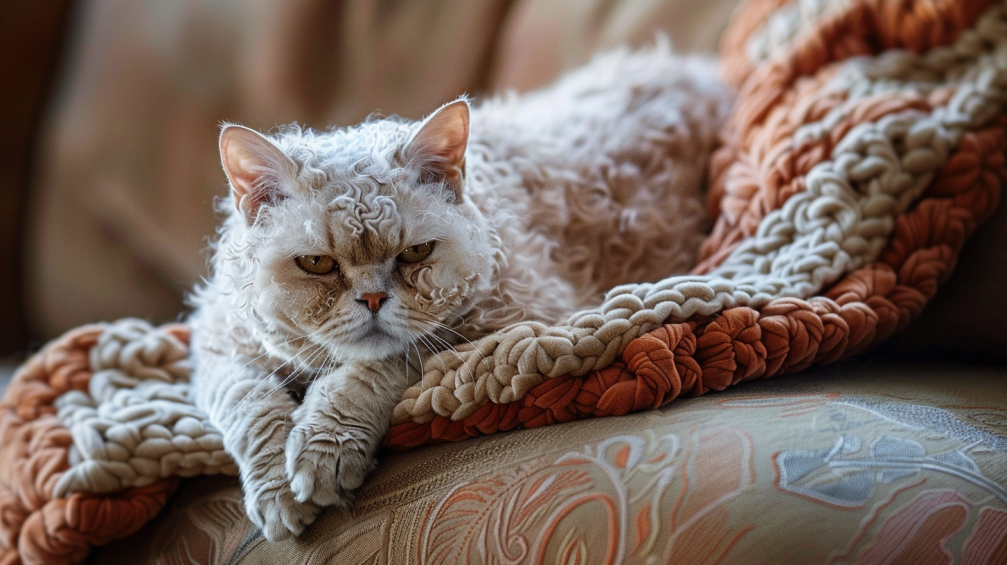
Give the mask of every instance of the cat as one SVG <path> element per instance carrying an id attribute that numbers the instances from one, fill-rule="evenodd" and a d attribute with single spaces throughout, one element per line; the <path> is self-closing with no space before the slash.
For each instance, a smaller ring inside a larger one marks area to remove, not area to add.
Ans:
<path id="1" fill-rule="evenodd" d="M 372 117 L 358 126 L 322 132 L 289 125 L 267 136 L 235 124 L 223 126 L 219 150 L 231 193 L 218 206 L 223 219 L 212 252 L 210 277 L 193 292 L 194 401 L 222 432 L 225 448 L 238 464 L 248 516 L 271 542 L 299 535 L 325 506 L 346 506 L 373 466 L 393 408 L 407 387 L 420 378 L 416 363 L 425 354 L 479 338 L 518 321 L 561 322 L 578 310 L 599 306 L 606 290 L 619 284 L 658 280 L 690 268 L 707 224 L 702 184 L 706 161 L 731 100 L 716 78 L 712 59 L 674 56 L 665 44 L 644 51 L 611 51 L 538 92 L 495 96 L 473 109 L 466 97 L 446 104 L 422 121 Z"/>

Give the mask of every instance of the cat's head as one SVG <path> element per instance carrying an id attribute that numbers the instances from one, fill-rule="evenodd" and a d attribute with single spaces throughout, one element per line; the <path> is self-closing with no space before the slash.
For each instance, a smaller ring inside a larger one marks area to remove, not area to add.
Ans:
<path id="1" fill-rule="evenodd" d="M 242 126 L 225 126 L 220 137 L 221 159 L 230 184 L 233 201 L 214 260 L 215 277 L 230 277 L 242 307 L 275 338 L 306 338 L 338 361 L 380 359 L 401 353 L 442 324 L 456 325 L 457 316 L 487 283 L 496 253 L 481 215 L 465 194 L 465 152 L 468 139 L 469 111 L 467 101 L 461 100 L 446 105 L 421 123 L 395 119 L 370 120 L 358 126 L 325 133 L 289 128 L 269 138 Z"/>

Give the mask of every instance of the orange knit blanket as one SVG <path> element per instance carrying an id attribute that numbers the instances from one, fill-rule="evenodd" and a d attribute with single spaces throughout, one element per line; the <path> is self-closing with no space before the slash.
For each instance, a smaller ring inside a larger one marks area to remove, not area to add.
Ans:
<path id="1" fill-rule="evenodd" d="M 834 361 L 871 348 L 911 322 L 949 276 L 964 242 L 995 208 L 1005 178 L 1007 62 L 996 54 L 1007 52 L 1007 3 L 988 0 L 849 0 L 845 2 L 750 0 L 736 15 L 722 42 L 722 73 L 740 96 L 712 165 L 710 211 L 718 219 L 702 250 L 695 281 L 679 281 L 658 295 L 701 306 L 647 326 L 628 315 L 620 333 L 606 341 L 592 334 L 569 346 L 574 355 L 549 357 L 547 343 L 578 333 L 536 328 L 505 352 L 486 350 L 502 360 L 494 368 L 477 365 L 425 376 L 397 408 L 386 444 L 401 448 L 516 429 L 656 408 L 683 394 L 694 395 Z M 166 328 L 136 351 L 119 341 L 96 353 L 103 326 L 88 326 L 74 331 L 47 346 L 21 369 L 0 404 L 0 563 L 71 563 L 85 558 L 90 547 L 132 533 L 159 511 L 181 477 L 201 472 L 234 472 L 222 463 L 212 434 L 192 414 L 178 416 L 173 430 L 206 449 L 196 457 L 163 457 L 148 477 L 130 466 L 89 427 L 62 419 L 56 406 L 84 402 L 119 377 L 92 378 L 108 355 L 155 367 L 170 388 L 172 375 L 182 375 L 187 333 L 184 327 Z M 750 285 L 701 287 L 710 272 L 726 278 L 740 256 L 756 278 L 800 268 L 812 272 L 820 263 L 841 274 L 772 292 Z M 800 233 L 807 235 L 795 266 L 780 265 L 779 249 Z M 153 435 L 121 440 L 153 454 L 173 439 Z M 94 467 L 94 474 L 72 474 L 98 449 L 110 464 Z M 184 401 L 184 391 L 164 389 L 165 398 Z M 648 294 L 633 299 L 650 309 Z"/>
<path id="2" fill-rule="evenodd" d="M 452 441 L 500 431 L 657 408 L 682 394 L 699 395 L 747 380 L 775 376 L 834 361 L 870 349 L 915 319 L 952 271 L 963 243 L 996 207 L 1005 170 L 1005 118 L 1002 107 L 994 102 L 980 121 L 965 129 L 936 170 L 922 179 L 924 191 L 912 207 L 894 216 L 893 234 L 875 260 L 851 271 L 815 296 L 803 299 L 781 296 L 760 307 L 731 307 L 714 316 L 696 315 L 684 322 L 667 324 L 629 342 L 614 364 L 582 375 L 569 374 L 545 380 L 509 402 L 488 402 L 464 417 L 427 412 L 423 417 L 395 422 L 386 443 L 401 448 L 437 441 Z M 759 233 L 769 212 L 781 210 L 806 188 L 809 173 L 837 156 L 869 124 L 907 115 L 911 124 L 923 116 L 960 111 L 973 87 L 956 81 L 955 73 L 968 65 L 962 43 L 989 41 L 971 28 L 993 2 L 981 0 L 863 0 L 818 3 L 752 0 L 737 13 L 722 42 L 722 74 L 741 94 L 723 137 L 724 144 L 712 161 L 710 211 L 718 220 L 701 250 L 701 262 L 692 272 L 703 275 L 719 265 L 743 243 L 754 238 L 772 239 L 773 233 Z M 890 148 L 878 143 L 848 176 L 867 175 L 872 167 L 916 168 L 913 158 L 934 159 L 923 151 L 889 156 Z M 849 73 L 851 63 L 871 65 L 853 57 L 887 52 L 895 56 L 859 73 Z M 994 65 L 995 81 L 1003 88 L 1006 69 Z M 861 83 L 844 84 L 844 72 Z M 836 215 L 836 223 L 859 220 Z"/>

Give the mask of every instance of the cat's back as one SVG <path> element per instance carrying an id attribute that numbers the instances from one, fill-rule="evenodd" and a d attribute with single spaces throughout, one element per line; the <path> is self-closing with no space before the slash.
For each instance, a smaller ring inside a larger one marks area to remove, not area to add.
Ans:
<path id="1" fill-rule="evenodd" d="M 517 233 L 539 234 L 538 240 L 514 236 L 515 246 L 545 259 L 528 268 L 547 270 L 571 284 L 588 305 L 607 289 L 622 283 L 652 281 L 690 269 L 706 226 L 703 183 L 706 165 L 731 98 L 718 79 L 713 58 L 675 56 L 665 42 L 640 51 L 618 50 L 601 55 L 588 64 L 563 76 L 553 85 L 528 94 L 505 94 L 487 101 L 473 111 L 468 159 L 469 193 L 474 201 L 491 214 L 501 207 L 510 208 Z"/>
<path id="2" fill-rule="evenodd" d="M 510 160 L 516 167 L 581 167 L 598 161 L 599 154 L 623 159 L 648 159 L 656 148 L 665 154 L 673 143 L 687 144 L 697 139 L 711 138 L 726 111 L 729 97 L 717 78 L 715 61 L 712 57 L 680 56 L 674 54 L 662 40 L 655 47 L 637 51 L 621 49 L 602 54 L 586 65 L 564 75 L 552 85 L 527 94 L 507 93 L 488 100 L 473 110 L 471 143 L 491 159 Z"/>

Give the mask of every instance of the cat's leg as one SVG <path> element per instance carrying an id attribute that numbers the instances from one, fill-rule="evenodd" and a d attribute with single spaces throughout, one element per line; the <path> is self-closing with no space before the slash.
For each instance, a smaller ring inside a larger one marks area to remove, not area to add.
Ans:
<path id="1" fill-rule="evenodd" d="M 393 409 L 410 383 L 403 363 L 379 362 L 351 362 L 315 380 L 309 389 L 302 404 L 293 415 L 295 426 L 288 436 L 286 469 L 296 500 L 324 506 L 346 506 L 352 501 L 353 491 L 358 488 L 375 465 L 375 454 L 388 428 Z"/>
<path id="2" fill-rule="evenodd" d="M 285 472 L 285 449 L 288 432 L 293 426 L 291 415 L 297 407 L 296 402 L 259 368 L 244 365 L 249 360 L 200 351 L 194 376 L 196 403 L 207 413 L 212 424 L 222 432 L 225 451 L 233 457 L 239 468 L 247 515 L 271 542 L 299 535 L 315 518 L 321 509 L 315 504 L 296 501 Z"/>

